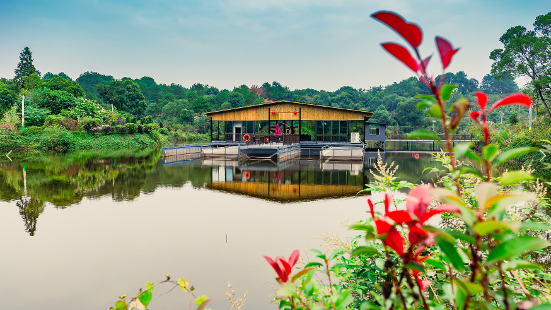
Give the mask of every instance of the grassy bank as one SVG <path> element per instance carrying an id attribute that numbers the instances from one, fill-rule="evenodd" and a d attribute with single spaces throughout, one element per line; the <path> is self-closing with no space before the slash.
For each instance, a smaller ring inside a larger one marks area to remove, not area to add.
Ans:
<path id="1" fill-rule="evenodd" d="M 167 139 L 163 135 L 157 134 L 123 134 L 101 135 L 91 135 L 84 132 L 72 132 L 64 129 L 56 128 L 49 128 L 39 133 L 30 133 L 20 134 L 14 133 L 4 134 L 0 134 L 0 149 L 6 150 L 19 149 L 62 151 L 85 149 L 94 149 L 109 148 L 113 149 L 126 148 L 140 148 L 164 144 Z"/>

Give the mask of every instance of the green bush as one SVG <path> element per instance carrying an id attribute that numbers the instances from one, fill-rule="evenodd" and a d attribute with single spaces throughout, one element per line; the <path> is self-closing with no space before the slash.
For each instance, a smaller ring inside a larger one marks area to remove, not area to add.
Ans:
<path id="1" fill-rule="evenodd" d="M 81 128 L 87 131 L 87 132 L 91 132 L 93 128 L 95 128 L 103 124 L 102 123 L 101 119 L 88 117 L 86 117 L 79 120 L 79 124 L 80 128 Z"/>
<path id="2" fill-rule="evenodd" d="M 161 128 L 160 127 L 159 132 L 164 135 L 168 135 L 169 134 L 169 130 L 166 128 Z"/>
<path id="3" fill-rule="evenodd" d="M 153 120 L 151 116 L 149 115 L 145 117 L 141 120 L 141 124 L 146 125 L 144 124 L 149 124 L 153 123 Z"/>
<path id="4" fill-rule="evenodd" d="M 43 133 L 43 129 L 42 127 L 32 126 L 28 126 L 30 127 L 26 127 L 24 132 L 22 133 L 25 135 L 38 135 Z"/>
<path id="5" fill-rule="evenodd" d="M 143 126 L 143 133 L 148 134 L 149 134 L 154 131 L 158 129 L 158 125 L 154 123 L 149 123 L 144 125 Z"/>
<path id="6" fill-rule="evenodd" d="M 134 123 L 127 123 L 126 125 L 126 129 L 127 133 L 132 134 L 137 133 L 138 129 L 138 126 Z"/>
<path id="7" fill-rule="evenodd" d="M 25 107 L 25 125 L 30 126 L 42 126 L 44 123 L 46 119 L 50 114 L 50 110 L 42 108 L 38 108 L 34 106 L 30 105 L 31 106 Z"/>
<path id="8" fill-rule="evenodd" d="M 123 134 L 126 133 L 127 129 L 126 126 L 122 125 L 116 125 L 114 128 L 115 133 L 119 134 Z"/>
<path id="9" fill-rule="evenodd" d="M 71 133 L 66 128 L 54 126 L 45 128 L 42 135 L 40 139 L 39 146 L 43 149 L 49 150 L 64 151 L 73 148 L 75 144 L 75 140 Z"/>
<path id="10" fill-rule="evenodd" d="M 141 134 L 142 133 L 144 133 L 143 126 L 144 125 L 138 124 L 137 125 L 137 132 Z"/>
<path id="11" fill-rule="evenodd" d="M 151 138 L 155 140 L 157 142 L 161 141 L 162 137 L 158 130 L 152 130 L 149 134 Z"/>
<path id="12" fill-rule="evenodd" d="M 78 125 L 78 121 L 61 115 L 51 115 L 46 118 L 46 119 L 43 126 L 48 127 L 55 126 L 62 127 L 68 130 L 73 131 L 77 129 Z"/>

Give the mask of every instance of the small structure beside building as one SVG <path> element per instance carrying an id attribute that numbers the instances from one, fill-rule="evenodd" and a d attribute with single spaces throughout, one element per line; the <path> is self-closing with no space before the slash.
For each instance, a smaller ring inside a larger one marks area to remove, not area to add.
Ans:
<path id="1" fill-rule="evenodd" d="M 367 149 L 385 150 L 386 130 L 386 124 L 370 122 L 366 122 L 364 132 L 365 130 L 365 139 Z"/>

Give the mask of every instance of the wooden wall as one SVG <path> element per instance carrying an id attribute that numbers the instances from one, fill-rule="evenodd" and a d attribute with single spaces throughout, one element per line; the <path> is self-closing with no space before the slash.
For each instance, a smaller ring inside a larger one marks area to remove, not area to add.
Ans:
<path id="1" fill-rule="evenodd" d="M 316 121 L 329 121 L 336 120 L 334 121 L 358 120 L 362 121 L 366 118 L 370 118 L 373 112 L 367 112 L 333 108 L 315 105 L 287 102 L 267 104 L 225 111 L 207 113 L 207 117 L 212 117 L 212 121 L 256 121 L 279 120 L 293 120 Z"/>

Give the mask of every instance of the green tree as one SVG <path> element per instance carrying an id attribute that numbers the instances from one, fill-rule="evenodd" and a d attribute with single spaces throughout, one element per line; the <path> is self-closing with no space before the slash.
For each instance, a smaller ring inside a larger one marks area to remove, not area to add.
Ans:
<path id="1" fill-rule="evenodd" d="M 39 108 L 48 109 L 53 115 L 59 114 L 62 110 L 66 110 L 74 106 L 76 99 L 72 94 L 65 91 L 59 90 L 50 90 L 46 88 L 39 88 L 41 89 L 34 90 L 31 94 L 32 102 L 35 107 Z"/>
<path id="2" fill-rule="evenodd" d="M 4 112 L 15 104 L 18 98 L 17 94 L 11 90 L 10 90 L 6 87 L 0 87 L 0 112 Z"/>
<path id="3" fill-rule="evenodd" d="M 23 81 L 24 89 L 31 91 L 32 90 L 40 88 L 44 86 L 44 82 L 37 73 L 33 73 L 28 76 L 23 76 Z"/>
<path id="4" fill-rule="evenodd" d="M 551 55 L 549 48 L 551 45 L 551 38 L 549 29 L 551 29 L 551 12 L 544 15 L 538 16 L 534 24 L 535 30 L 531 31 L 527 30 L 524 26 L 516 26 L 508 29 L 499 39 L 505 48 L 493 50 L 490 55 L 490 59 L 494 60 L 492 67 L 492 73 L 498 77 L 509 76 L 515 78 L 520 76 L 529 78 L 535 92 L 546 108 L 548 116 L 551 120 L 551 111 L 548 104 L 548 99 L 543 93 L 551 91 Z"/>
<path id="5" fill-rule="evenodd" d="M 88 71 L 80 75 L 76 80 L 85 92 L 89 93 L 95 96 L 99 96 L 99 93 L 97 89 L 97 85 L 107 85 L 114 80 L 113 76 L 105 75 L 96 72 L 92 72 Z"/>
<path id="6" fill-rule="evenodd" d="M 397 108 L 395 112 L 395 117 L 398 122 L 399 126 L 409 126 L 415 129 L 421 127 L 425 122 L 425 114 L 417 110 L 416 105 L 419 99 L 413 98 L 399 103 Z"/>
<path id="7" fill-rule="evenodd" d="M 510 123 L 508 124 L 514 125 L 518 123 L 519 122 L 517 113 L 515 112 L 513 112 L 509 117 L 508 122 Z"/>
<path id="8" fill-rule="evenodd" d="M 237 92 L 231 92 L 228 97 L 228 101 L 230 104 L 232 108 L 234 108 L 243 107 L 245 104 L 245 100 L 241 94 Z"/>
<path id="9" fill-rule="evenodd" d="M 505 76 L 498 78 L 490 74 L 484 76 L 480 85 L 480 89 L 484 92 L 488 94 L 497 94 L 506 95 L 515 93 L 519 90 L 517 85 L 513 79 L 509 77 Z"/>
<path id="10" fill-rule="evenodd" d="M 146 106 L 145 99 L 138 84 L 130 79 L 125 79 L 123 80 L 114 80 L 109 83 L 109 85 L 98 85 L 97 88 L 100 98 L 107 104 L 113 104 L 113 106 L 119 110 L 130 113 L 136 116 L 141 116 L 145 110 Z"/>
<path id="11" fill-rule="evenodd" d="M 380 106 L 373 114 L 371 118 L 370 117 L 369 122 L 380 123 L 391 125 L 394 123 L 390 114 L 385 108 L 384 106 Z"/>
<path id="12" fill-rule="evenodd" d="M 15 77 L 14 79 L 20 88 L 24 88 L 29 89 L 25 83 L 23 78 L 29 76 L 35 72 L 40 78 L 41 73 L 34 67 L 32 56 L 32 53 L 28 47 L 25 47 L 21 53 L 19 58 L 20 60 L 15 71 Z"/>
<path id="13" fill-rule="evenodd" d="M 80 97 L 84 96 L 84 91 L 78 82 L 76 82 L 58 75 L 52 77 L 46 81 L 46 87 L 52 90 L 58 90 L 65 91 L 72 94 L 75 97 Z"/>

